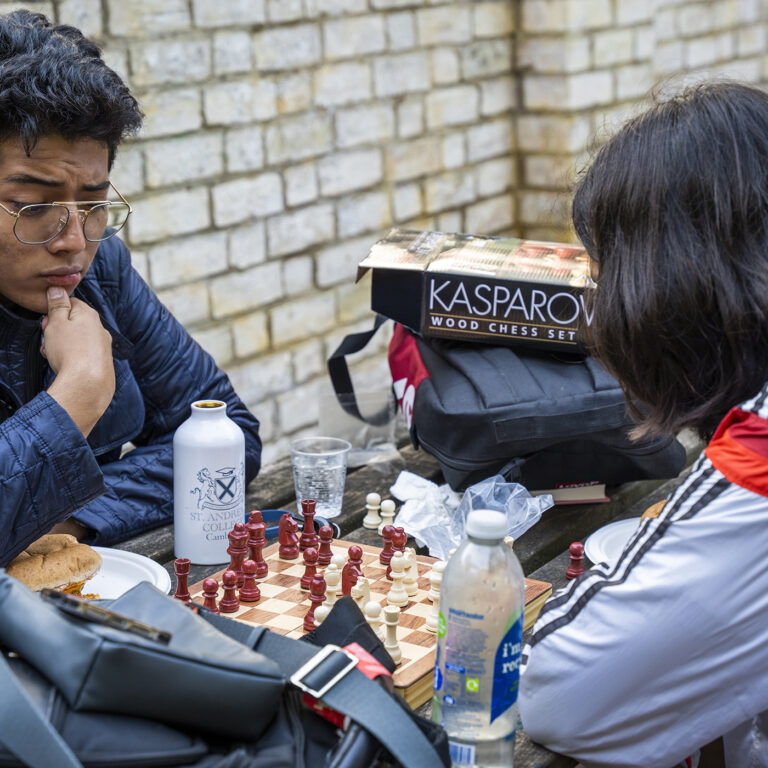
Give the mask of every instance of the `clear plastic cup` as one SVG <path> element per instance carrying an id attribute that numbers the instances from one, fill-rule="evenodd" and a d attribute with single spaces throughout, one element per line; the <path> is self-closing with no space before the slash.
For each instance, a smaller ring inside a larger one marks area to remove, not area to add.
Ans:
<path id="1" fill-rule="evenodd" d="M 328 437 L 307 437 L 293 440 L 290 445 L 296 499 L 300 509 L 301 499 L 316 499 L 316 515 L 327 518 L 337 517 L 341 512 L 347 465 L 347 457 L 352 444 L 343 439 Z"/>

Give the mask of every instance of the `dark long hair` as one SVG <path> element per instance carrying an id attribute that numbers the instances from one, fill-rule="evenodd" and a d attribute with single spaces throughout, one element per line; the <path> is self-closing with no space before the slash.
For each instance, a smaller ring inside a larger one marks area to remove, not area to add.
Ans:
<path id="1" fill-rule="evenodd" d="M 90 138 L 102 141 L 108 146 L 110 167 L 119 143 L 125 136 L 136 131 L 141 126 L 142 114 L 137 103 L 119 76 L 105 64 L 97 46 L 73 26 L 55 26 L 43 15 L 24 9 L 0 16 L 0 141 L 13 137 L 20 137 L 28 153 L 42 136 L 57 134 L 69 139 Z"/>
<path id="2" fill-rule="evenodd" d="M 669 434 L 693 426 L 706 440 L 730 407 L 757 394 L 768 378 L 768 95 L 758 89 L 736 84 L 718 83 L 695 86 L 630 121 L 602 148 L 579 183 L 573 200 L 573 221 L 578 234 L 599 269 L 591 340 L 595 354 L 622 384 L 639 420 L 636 436 Z"/>

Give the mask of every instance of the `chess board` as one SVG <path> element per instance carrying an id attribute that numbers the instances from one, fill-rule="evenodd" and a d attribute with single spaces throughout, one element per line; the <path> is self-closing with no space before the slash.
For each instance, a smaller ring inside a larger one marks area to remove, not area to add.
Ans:
<path id="1" fill-rule="evenodd" d="M 424 625 L 432 604 L 427 595 L 430 589 L 429 574 L 436 559 L 418 554 L 416 558 L 419 575 L 417 584 L 418 594 L 402 607 L 396 634 L 403 656 L 393 676 L 396 691 L 415 709 L 431 697 L 437 635 L 428 631 Z M 281 560 L 278 555 L 279 543 L 274 543 L 264 548 L 263 556 L 269 567 L 268 576 L 258 580 L 262 598 L 256 603 L 242 603 L 237 611 L 223 615 L 248 623 L 263 626 L 281 635 L 297 638 L 304 636 L 303 619 L 310 607 L 309 592 L 301 589 L 299 583 L 305 569 L 301 555 L 294 561 Z M 392 582 L 386 579 L 386 567 L 379 562 L 380 548 L 358 543 L 363 552 L 362 561 L 363 576 L 370 581 L 371 600 L 378 600 L 384 606 Z M 542 595 L 551 591 L 551 584 L 527 581 L 526 603 L 530 604 L 529 591 L 534 586 L 536 600 L 543 602 Z M 347 557 L 347 549 L 356 543 L 335 539 L 332 544 L 332 553 Z M 191 600 L 203 604 L 202 581 L 189 587 Z M 221 584 L 223 570 L 212 575 Z M 218 599 L 224 594 L 220 585 Z M 526 615 L 526 626 L 530 618 Z"/>

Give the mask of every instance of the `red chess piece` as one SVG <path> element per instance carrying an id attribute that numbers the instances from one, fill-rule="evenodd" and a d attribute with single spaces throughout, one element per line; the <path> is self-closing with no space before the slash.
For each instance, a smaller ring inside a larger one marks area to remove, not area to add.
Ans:
<path id="1" fill-rule="evenodd" d="M 230 544 L 226 551 L 230 556 L 229 570 L 235 571 L 237 578 L 237 586 L 242 586 L 244 580 L 244 576 L 242 570 L 242 564 L 244 560 L 248 555 L 248 533 L 243 522 L 237 522 L 228 535 Z"/>
<path id="2" fill-rule="evenodd" d="M 357 582 L 358 578 L 362 577 L 362 548 L 357 545 L 349 546 L 348 554 L 349 558 L 342 570 L 342 594 L 347 595 L 351 595 L 351 589 Z"/>
<path id="3" fill-rule="evenodd" d="M 384 545 L 379 557 L 379 560 L 381 564 L 389 566 L 390 563 L 395 550 L 393 546 L 392 539 L 395 529 L 394 525 L 389 524 L 382 527 L 382 537 Z"/>
<path id="4" fill-rule="evenodd" d="M 246 559 L 243 564 L 244 582 L 242 586 L 239 590 L 239 598 L 240 602 L 251 603 L 257 602 L 261 596 L 260 590 L 256 582 L 256 563 L 250 559 Z"/>
<path id="5" fill-rule="evenodd" d="M 216 602 L 218 591 L 218 582 L 213 578 L 208 578 L 203 581 L 202 587 L 203 589 L 204 604 L 203 602 L 204 607 L 210 610 L 210 612 L 218 614 L 220 612 Z"/>
<path id="6" fill-rule="evenodd" d="M 309 590 L 313 578 L 316 573 L 316 568 L 319 556 L 318 550 L 313 547 L 310 547 L 304 551 L 303 558 L 304 556 L 305 571 L 300 580 L 300 588 L 304 590 Z"/>
<path id="7" fill-rule="evenodd" d="M 223 613 L 231 613 L 236 612 L 239 608 L 240 602 L 237 593 L 237 575 L 235 571 L 231 570 L 226 570 L 222 576 L 222 584 L 224 592 L 223 596 L 219 602 L 219 610 Z"/>
<path id="8" fill-rule="evenodd" d="M 301 501 L 302 512 L 304 521 L 301 536 L 299 542 L 300 551 L 303 551 L 310 547 L 318 548 L 318 537 L 315 532 L 314 521 L 316 502 L 314 499 L 306 499 Z"/>
<path id="9" fill-rule="evenodd" d="M 331 543 L 333 539 L 333 529 L 329 525 L 320 526 L 319 533 L 319 537 L 320 543 L 318 553 L 318 566 L 327 566 L 331 561 L 333 553 L 332 554 Z"/>
<path id="10" fill-rule="evenodd" d="M 260 529 L 255 531 L 256 538 L 250 544 L 250 559 L 254 561 L 256 565 L 256 578 L 264 578 L 268 572 L 268 564 L 265 560 L 262 553 L 263 548 L 266 544 L 265 531 L 266 525 L 264 529 Z"/>
<path id="11" fill-rule="evenodd" d="M 569 546 L 570 564 L 566 571 L 566 578 L 569 580 L 576 578 L 586 571 L 583 565 L 584 553 L 584 545 L 580 542 L 574 542 Z"/>
<path id="12" fill-rule="evenodd" d="M 279 523 L 278 534 L 279 548 L 278 553 L 280 558 L 286 560 L 293 560 L 298 558 L 299 553 L 298 540 L 296 534 L 298 528 L 298 524 L 293 518 L 290 513 L 286 513 L 281 516 Z"/>
<path id="13" fill-rule="evenodd" d="M 190 568 L 190 558 L 177 558 L 174 562 L 174 572 L 177 579 L 177 588 L 174 597 L 183 601 L 187 601 L 191 598 L 188 589 L 188 579 Z"/>
<path id="14" fill-rule="evenodd" d="M 252 510 L 249 515 L 249 520 L 245 527 L 249 534 L 248 541 L 248 545 L 251 551 L 250 559 L 255 559 L 253 556 L 253 549 L 256 543 L 259 539 L 258 531 L 262 532 L 261 540 L 265 541 L 266 537 L 265 533 L 266 529 L 266 525 L 263 521 L 261 510 Z"/>
<path id="15" fill-rule="evenodd" d="M 310 585 L 310 607 L 303 621 L 303 628 L 305 632 L 311 632 L 315 627 L 314 614 L 317 606 L 323 603 L 325 599 L 326 583 L 324 577 L 320 574 L 315 574 Z"/>
<path id="16" fill-rule="evenodd" d="M 392 542 L 393 552 L 400 552 L 404 554 L 405 546 L 408 539 L 403 527 L 398 527 L 393 529 L 392 538 Z M 386 578 L 392 581 L 391 570 L 391 555 L 390 558 L 390 563 L 387 564 Z"/>

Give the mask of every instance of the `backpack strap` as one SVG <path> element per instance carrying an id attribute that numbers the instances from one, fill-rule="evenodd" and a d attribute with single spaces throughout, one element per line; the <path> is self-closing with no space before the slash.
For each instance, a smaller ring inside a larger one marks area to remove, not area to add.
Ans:
<path id="1" fill-rule="evenodd" d="M 359 409 L 347 363 L 346 356 L 360 351 L 365 348 L 382 324 L 389 319 L 377 313 L 373 328 L 369 331 L 350 334 L 345 337 L 327 361 L 328 372 L 339 403 L 344 411 L 353 416 L 359 420 L 375 426 L 382 426 L 388 423 L 392 415 L 389 407 L 385 408 L 372 416 L 367 417 L 363 416 Z"/>
<path id="2" fill-rule="evenodd" d="M 0 743 L 26 766 L 30 768 L 83 768 L 81 763 L 63 739 L 33 702 L 10 668 L 4 653 L 0 653 L 0 722 L 6 725 L 0 729 Z M 14 727 L 5 727 L 12 723 Z"/>
<path id="3" fill-rule="evenodd" d="M 199 614 L 221 631 L 236 639 L 253 644 L 253 649 L 275 661 L 293 685 L 356 722 L 377 739 L 404 768 L 439 768 L 445 764 L 433 746 L 408 714 L 403 710 L 386 690 L 355 668 L 357 662 L 352 655 L 334 645 L 319 647 L 306 642 L 279 635 L 261 627 L 257 629 L 200 609 Z"/>

